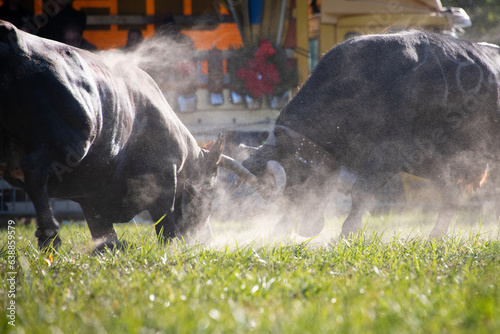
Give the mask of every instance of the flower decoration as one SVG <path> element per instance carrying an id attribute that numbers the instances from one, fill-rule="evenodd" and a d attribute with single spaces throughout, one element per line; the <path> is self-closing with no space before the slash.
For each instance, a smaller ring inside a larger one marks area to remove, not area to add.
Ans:
<path id="1" fill-rule="evenodd" d="M 276 50 L 267 39 L 262 39 L 258 46 L 252 45 L 239 49 L 235 50 L 231 61 L 228 65 L 232 78 L 233 89 L 239 93 L 248 95 L 253 98 L 258 98 L 265 94 L 272 95 L 282 94 L 294 85 L 293 74 L 290 78 L 290 73 L 296 70 L 287 65 L 288 63 L 283 50 L 280 49 Z"/>

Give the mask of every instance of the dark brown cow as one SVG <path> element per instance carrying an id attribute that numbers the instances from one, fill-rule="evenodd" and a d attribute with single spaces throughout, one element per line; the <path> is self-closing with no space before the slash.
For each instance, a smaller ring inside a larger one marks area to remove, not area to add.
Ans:
<path id="1" fill-rule="evenodd" d="M 492 181 L 499 180 L 500 138 L 500 110 L 499 87 L 500 61 L 499 50 L 496 46 L 476 44 L 443 35 L 416 31 L 395 34 L 368 36 L 351 39 L 335 47 L 323 57 L 307 81 L 290 103 L 281 111 L 272 134 L 264 145 L 242 164 L 262 180 L 267 173 L 269 161 L 273 161 L 286 175 L 285 193 L 289 204 L 277 229 L 285 232 L 291 230 L 295 221 L 300 234 L 313 235 L 322 230 L 327 195 L 333 187 L 338 187 L 352 195 L 352 209 L 342 228 L 342 234 L 346 236 L 361 230 L 362 215 L 374 192 L 400 171 L 431 179 L 442 192 L 442 209 L 431 235 L 437 237 L 445 233 L 459 201 L 462 189 L 467 185 L 478 187 L 489 164 Z M 302 206 L 303 210 L 294 209 Z"/>
<path id="2" fill-rule="evenodd" d="M 138 213 L 147 209 L 157 222 L 156 230 L 160 238 L 197 238 L 202 241 L 210 240 L 208 221 L 210 206 L 218 165 L 232 166 L 240 173 L 246 171 L 222 154 L 222 137 L 210 151 L 199 148 L 194 138 L 173 112 L 155 83 L 146 73 L 132 65 L 18 31 L 12 24 L 0 21 L 0 160 L 5 180 L 26 190 L 35 205 L 38 225 L 36 235 L 40 247 L 60 244 L 59 225 L 53 215 L 49 202 L 50 197 L 72 199 L 81 205 L 96 248 L 118 243 L 113 223 L 128 222 Z"/>

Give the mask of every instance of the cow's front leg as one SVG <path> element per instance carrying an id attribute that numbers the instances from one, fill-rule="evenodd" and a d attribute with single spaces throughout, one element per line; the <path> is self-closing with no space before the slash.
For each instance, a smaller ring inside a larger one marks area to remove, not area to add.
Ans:
<path id="1" fill-rule="evenodd" d="M 403 158 L 406 156 L 405 146 L 398 141 L 393 142 L 385 142 L 374 149 L 358 177 L 351 190 L 351 197 L 352 201 L 350 213 L 342 226 L 342 236 L 348 237 L 353 234 L 361 232 L 362 228 L 362 218 L 364 211 L 373 198 L 376 191 L 390 180 L 395 175 L 404 169 L 406 159 Z"/>
<path id="2" fill-rule="evenodd" d="M 291 200 L 287 198 L 284 199 L 285 203 L 283 205 L 283 211 L 284 213 L 280 220 L 273 229 L 271 236 L 278 238 L 284 237 L 288 235 L 293 232 L 297 212 L 296 210 L 297 208 Z"/>
<path id="3" fill-rule="evenodd" d="M 362 180 L 358 180 L 351 192 L 351 209 L 349 214 L 342 226 L 342 230 L 341 235 L 344 237 L 351 237 L 362 231 L 362 217 L 365 210 L 367 206 L 371 201 L 373 197 L 373 193 L 368 191 L 364 189 L 359 184 Z"/>
<path id="4" fill-rule="evenodd" d="M 26 191 L 33 203 L 36 210 L 37 218 L 37 228 L 35 235 L 38 241 L 38 247 L 41 249 L 52 247 L 57 249 L 61 245 L 61 240 L 59 236 L 59 224 L 55 218 L 49 200 L 48 190 L 49 170 L 49 163 L 47 163 L 47 156 L 41 151 L 35 151 L 23 159 L 22 166 Z"/>
<path id="5" fill-rule="evenodd" d="M 175 222 L 175 216 L 173 212 L 170 208 L 166 208 L 163 203 L 159 203 L 153 208 L 149 209 L 150 214 L 155 224 L 155 230 L 157 235 L 158 241 L 161 244 L 173 239 L 176 237 Z"/>
<path id="6" fill-rule="evenodd" d="M 25 175 L 25 179 L 26 189 L 35 207 L 37 214 L 37 228 L 35 235 L 38 241 L 38 247 L 41 249 L 52 247 L 56 249 L 60 246 L 61 242 L 59 235 L 59 224 L 53 214 L 50 204 L 47 189 L 48 177 L 39 177 L 35 175 Z"/>
<path id="7" fill-rule="evenodd" d="M 362 176 L 358 178 L 351 191 L 351 210 L 342 227 L 342 236 L 346 237 L 350 237 L 362 231 L 362 216 L 368 205 L 373 199 L 375 191 L 381 187 L 395 175 L 395 172 L 386 172 L 382 173 L 376 173 L 372 174 L 368 177 Z"/>
<path id="8" fill-rule="evenodd" d="M 430 238 L 439 238 L 446 234 L 447 231 L 455 213 L 457 211 L 463 191 L 456 185 L 440 186 L 440 192 L 442 200 L 440 209 L 437 221 L 435 225 L 430 234 Z"/>
<path id="9" fill-rule="evenodd" d="M 117 235 L 113 227 L 113 223 L 108 221 L 102 217 L 91 208 L 85 205 L 81 204 L 82 209 L 93 241 L 94 253 L 100 252 L 106 249 L 111 249 L 122 246 L 121 245 L 118 240 Z"/>
<path id="10" fill-rule="evenodd" d="M 299 236 L 309 238 L 318 235 L 323 229 L 325 224 L 324 215 L 328 202 L 328 194 L 320 190 L 318 194 L 312 194 L 311 196 L 307 196 L 299 203 L 297 215 L 295 217 L 297 223 L 295 224 L 294 229 Z"/>
<path id="11" fill-rule="evenodd" d="M 150 214 L 155 223 L 155 230 L 158 238 L 158 242 L 161 244 L 173 239 L 176 237 L 176 216 L 181 217 L 181 207 L 180 198 L 176 204 L 177 180 L 177 166 L 174 165 L 167 169 L 164 175 L 166 179 L 162 182 L 165 186 L 165 194 L 159 198 L 152 207 L 148 208 Z"/>
<path id="12" fill-rule="evenodd" d="M 328 198 L 332 185 L 327 177 L 320 175 L 315 175 L 305 181 L 297 185 L 286 188 L 284 193 L 283 216 L 273 230 L 272 235 L 278 237 L 289 235 L 293 230 L 302 237 L 312 237 L 318 235 L 322 230 L 324 226 L 324 212 L 328 204 Z"/>
<path id="13" fill-rule="evenodd" d="M 315 189 L 307 188 L 302 185 L 303 192 L 297 191 L 298 187 L 294 187 L 286 191 L 282 210 L 283 214 L 280 220 L 273 229 L 272 236 L 277 238 L 289 236 L 294 231 L 299 235 L 303 237 L 312 237 L 320 233 L 324 226 L 324 213 L 327 203 L 327 198 L 322 198 L 314 193 Z"/>
<path id="14" fill-rule="evenodd" d="M 280 210 L 283 214 L 279 221 L 274 227 L 271 235 L 276 238 L 280 238 L 288 236 L 292 233 L 297 222 L 298 216 L 299 211 L 301 204 L 304 205 L 304 203 L 300 203 L 300 198 L 304 199 L 303 196 L 300 196 L 301 192 L 298 190 L 301 184 L 300 185 L 290 186 L 286 187 L 284 191 L 283 197 L 279 199 L 280 201 Z"/>
<path id="15" fill-rule="evenodd" d="M 87 222 L 92 238 L 94 249 L 94 253 L 102 251 L 106 249 L 120 248 L 121 246 L 120 242 L 119 242 L 115 231 L 112 223 L 101 223 L 95 220 L 86 218 Z"/>
<path id="16" fill-rule="evenodd" d="M 298 225 L 296 229 L 297 234 L 303 237 L 312 237 L 317 235 L 321 232 L 325 225 L 324 214 L 329 201 L 329 196 L 334 184 L 330 178 L 319 175 L 315 175 L 306 182 L 305 186 L 306 192 L 311 195 L 305 198 L 299 199 L 300 208 Z"/>

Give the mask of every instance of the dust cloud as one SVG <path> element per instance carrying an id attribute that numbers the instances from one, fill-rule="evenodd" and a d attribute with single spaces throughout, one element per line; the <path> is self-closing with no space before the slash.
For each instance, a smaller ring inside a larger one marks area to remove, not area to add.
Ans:
<path id="1" fill-rule="evenodd" d="M 176 102 L 175 97 L 179 95 L 191 95 L 195 94 L 198 85 L 196 75 L 196 50 L 193 42 L 191 38 L 177 31 L 170 31 L 167 29 L 156 33 L 152 38 L 145 40 L 130 48 L 124 47 L 119 49 L 100 51 L 99 54 L 106 62 L 112 66 L 119 66 L 125 68 L 130 65 L 134 65 L 142 69 L 151 76 L 164 94 L 171 107 L 176 110 Z M 139 81 L 136 85 L 140 85 Z"/>
<path id="2" fill-rule="evenodd" d="M 278 197 L 266 201 L 250 189 L 245 189 L 250 192 L 239 199 L 239 194 L 224 194 L 216 198 L 210 223 L 214 238 L 208 247 L 243 247 L 250 245 L 258 247 L 273 244 L 307 243 L 310 247 L 328 246 L 341 240 L 341 228 L 351 208 L 351 198 L 332 189 L 325 212 L 318 215 L 326 221 L 324 227 L 316 236 L 304 237 L 293 231 L 276 236 L 275 229 L 283 215 L 282 206 L 283 198 Z M 362 221 L 364 234 L 367 238 L 375 237 L 386 243 L 397 237 L 401 241 L 413 239 L 429 240 L 429 234 L 437 221 L 440 205 L 440 196 L 433 197 L 421 202 L 404 202 L 403 198 L 388 203 L 383 195 L 376 197 L 364 213 Z M 448 230 L 447 237 L 467 239 L 473 235 L 488 240 L 500 238 L 500 225 L 496 218 L 495 207 L 493 201 L 480 202 L 486 194 L 485 191 L 464 194 L 468 198 L 457 211 Z M 319 212 L 308 212 L 309 203 L 305 200 L 298 210 L 305 210 L 304 216 L 313 216 Z M 432 185 L 428 183 L 426 189 L 422 189 L 421 194 L 435 195 L 436 191 Z M 398 176 L 390 183 L 399 183 Z M 307 224 L 311 221 L 305 220 L 299 223 Z M 383 193 L 383 189 L 378 192 Z"/>

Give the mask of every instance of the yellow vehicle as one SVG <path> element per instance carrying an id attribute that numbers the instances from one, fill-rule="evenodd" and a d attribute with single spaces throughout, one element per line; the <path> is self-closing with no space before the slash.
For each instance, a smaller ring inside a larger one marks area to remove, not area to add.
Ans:
<path id="1" fill-rule="evenodd" d="M 471 25 L 470 18 L 462 8 L 444 8 L 439 0 L 401 0 L 397 1 L 391 0 L 322 0 L 321 5 L 321 13 L 313 14 L 310 20 L 309 37 L 310 41 L 318 41 L 320 54 L 324 53 L 337 44 L 349 38 L 360 35 L 391 32 L 406 29 L 420 29 L 435 32 L 455 35 L 464 28 Z"/>
<path id="2" fill-rule="evenodd" d="M 321 23 L 325 29 L 323 32 L 327 33 L 328 27 L 333 28 L 334 43 L 338 43 L 355 34 L 364 34 L 379 33 L 391 30 L 413 28 L 422 29 L 437 32 L 445 32 L 454 33 L 455 29 L 470 26 L 470 19 L 462 8 L 443 8 L 439 0 L 403 0 L 399 1 L 381 0 L 370 1 L 350 0 L 324 0 L 321 11 Z"/>

